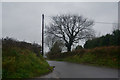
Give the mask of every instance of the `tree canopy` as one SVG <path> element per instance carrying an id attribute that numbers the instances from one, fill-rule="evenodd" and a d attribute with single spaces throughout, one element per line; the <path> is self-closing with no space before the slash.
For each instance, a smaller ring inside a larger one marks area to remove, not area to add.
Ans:
<path id="1" fill-rule="evenodd" d="M 112 34 L 108 34 L 104 36 L 98 37 L 100 38 L 95 38 L 91 40 L 86 41 L 85 46 L 84 44 L 84 48 L 93 48 L 103 46 L 120 46 L 120 30 L 114 30 Z"/>

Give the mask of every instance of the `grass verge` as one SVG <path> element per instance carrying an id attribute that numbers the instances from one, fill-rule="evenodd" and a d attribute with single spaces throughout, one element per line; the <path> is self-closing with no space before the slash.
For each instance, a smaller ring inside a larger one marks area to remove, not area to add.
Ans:
<path id="1" fill-rule="evenodd" d="M 53 69 L 53 68 L 49 66 L 49 65 L 46 61 L 41 55 L 38 57 L 37 58 L 36 54 L 31 51 L 27 49 L 23 49 L 16 47 L 7 48 L 7 49 L 3 47 L 2 52 L 2 78 L 31 78 L 43 75 L 44 74 L 51 72 Z"/>
<path id="2" fill-rule="evenodd" d="M 120 52 L 120 46 L 111 46 L 109 47 L 100 47 L 92 49 L 79 50 L 71 52 L 68 52 L 67 55 L 68 53 L 67 57 L 65 54 L 67 54 L 65 53 L 63 53 L 59 54 L 60 57 L 55 56 L 57 57 L 55 58 L 54 59 L 54 60 L 59 61 L 64 61 L 76 63 L 83 64 L 91 65 L 96 66 L 107 67 L 114 68 L 118 69 L 116 68 L 120 68 L 120 67 L 119 63 L 120 64 L 119 60 Z M 65 55 L 65 57 L 63 56 Z"/>

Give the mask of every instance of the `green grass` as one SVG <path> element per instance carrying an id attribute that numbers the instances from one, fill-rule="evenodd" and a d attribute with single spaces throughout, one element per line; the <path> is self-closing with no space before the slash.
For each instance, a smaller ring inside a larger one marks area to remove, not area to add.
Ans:
<path id="1" fill-rule="evenodd" d="M 83 52 L 79 50 L 80 51 L 69 52 L 71 53 L 75 53 L 74 55 L 70 56 L 69 57 L 69 53 L 66 57 L 63 58 L 59 57 L 57 57 L 53 60 L 60 61 L 64 61 L 76 63 L 91 65 L 96 66 L 100 66 L 114 68 L 120 68 L 120 65 L 118 67 L 118 64 L 120 64 L 119 62 L 118 56 L 119 58 L 120 54 L 120 47 L 118 46 L 114 47 L 116 46 L 112 46 L 110 47 L 102 47 L 91 49 L 87 49 Z M 61 53 L 64 54 L 66 53 Z"/>
<path id="2" fill-rule="evenodd" d="M 110 59 L 103 59 L 101 58 L 101 59 L 95 59 L 95 57 L 93 55 L 87 55 L 87 56 L 86 55 L 81 58 L 79 57 L 79 55 L 76 55 L 72 57 L 68 57 L 63 59 L 63 60 L 60 61 L 67 61 L 67 62 L 80 63 L 80 64 L 93 65 L 93 66 L 103 66 L 103 67 L 118 68 L 118 63 L 113 61 L 113 60 Z M 91 57 L 92 56 L 92 57 Z M 92 58 L 93 57 L 93 58 Z"/>
<path id="3" fill-rule="evenodd" d="M 2 78 L 30 78 L 40 76 L 44 74 L 48 73 L 52 71 L 52 67 L 49 66 L 49 65 L 44 58 L 40 55 L 40 57 L 37 57 L 35 53 L 34 53 L 29 50 L 25 49 L 21 49 L 17 47 L 12 47 L 8 49 L 4 48 L 3 47 L 2 54 Z"/>

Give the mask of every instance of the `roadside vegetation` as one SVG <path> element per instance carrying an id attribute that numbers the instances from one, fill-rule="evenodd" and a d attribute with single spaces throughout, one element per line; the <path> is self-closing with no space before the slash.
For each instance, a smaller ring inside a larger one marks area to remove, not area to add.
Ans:
<path id="1" fill-rule="evenodd" d="M 48 63 L 46 61 L 41 55 L 40 52 L 41 46 L 38 46 L 40 45 L 34 43 L 34 44 L 29 43 L 21 41 L 22 42 L 13 39 L 11 38 L 4 38 L 6 39 L 2 39 L 2 45 L 3 43 L 2 48 L 2 78 L 31 78 L 43 75 L 44 74 L 46 74 L 52 71 L 52 67 L 50 67 Z"/>
<path id="2" fill-rule="evenodd" d="M 116 47 L 112 46 L 111 47 L 107 47 L 95 48 L 91 50 L 87 49 L 89 50 L 85 50 L 87 51 L 82 55 L 79 53 L 71 57 L 68 57 L 64 59 L 66 61 L 78 63 L 87 64 L 99 66 L 104 66 L 114 68 L 118 68 L 118 55 L 120 52 L 120 47 Z"/>
<path id="3" fill-rule="evenodd" d="M 120 52 L 119 48 L 120 50 L 120 46 L 112 46 L 108 47 L 99 47 L 92 49 L 86 49 L 76 50 L 71 52 L 59 53 L 55 55 L 51 56 L 50 54 L 48 58 L 52 60 L 63 61 L 65 61 L 77 63 L 86 64 L 98 66 L 104 66 L 114 68 L 118 68 L 119 59 L 118 57 Z"/>
<path id="4" fill-rule="evenodd" d="M 96 38 L 86 41 L 85 46 L 84 44 L 84 48 L 81 46 L 77 46 L 75 50 L 68 52 L 60 53 L 56 53 L 48 52 L 47 56 L 48 58 L 49 59 L 61 61 L 65 61 L 77 63 L 91 65 L 100 66 L 104 66 L 114 68 L 120 68 L 119 55 L 120 57 L 120 30 L 116 30 L 111 34 L 107 34 L 107 35 Z M 57 50 L 56 48 L 55 50 Z"/>
<path id="5" fill-rule="evenodd" d="M 84 43 L 84 48 L 91 49 L 96 47 L 109 46 L 120 46 L 120 30 L 116 29 L 118 30 L 114 30 L 112 34 L 108 34 L 97 38 L 95 38 L 91 40 L 86 41 L 85 45 Z"/>

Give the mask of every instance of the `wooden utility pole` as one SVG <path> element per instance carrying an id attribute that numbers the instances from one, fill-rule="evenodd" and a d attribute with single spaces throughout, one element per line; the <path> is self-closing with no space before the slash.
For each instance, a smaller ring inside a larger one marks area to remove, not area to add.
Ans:
<path id="1" fill-rule="evenodd" d="M 42 57 L 44 54 L 44 14 L 42 14 Z"/>

